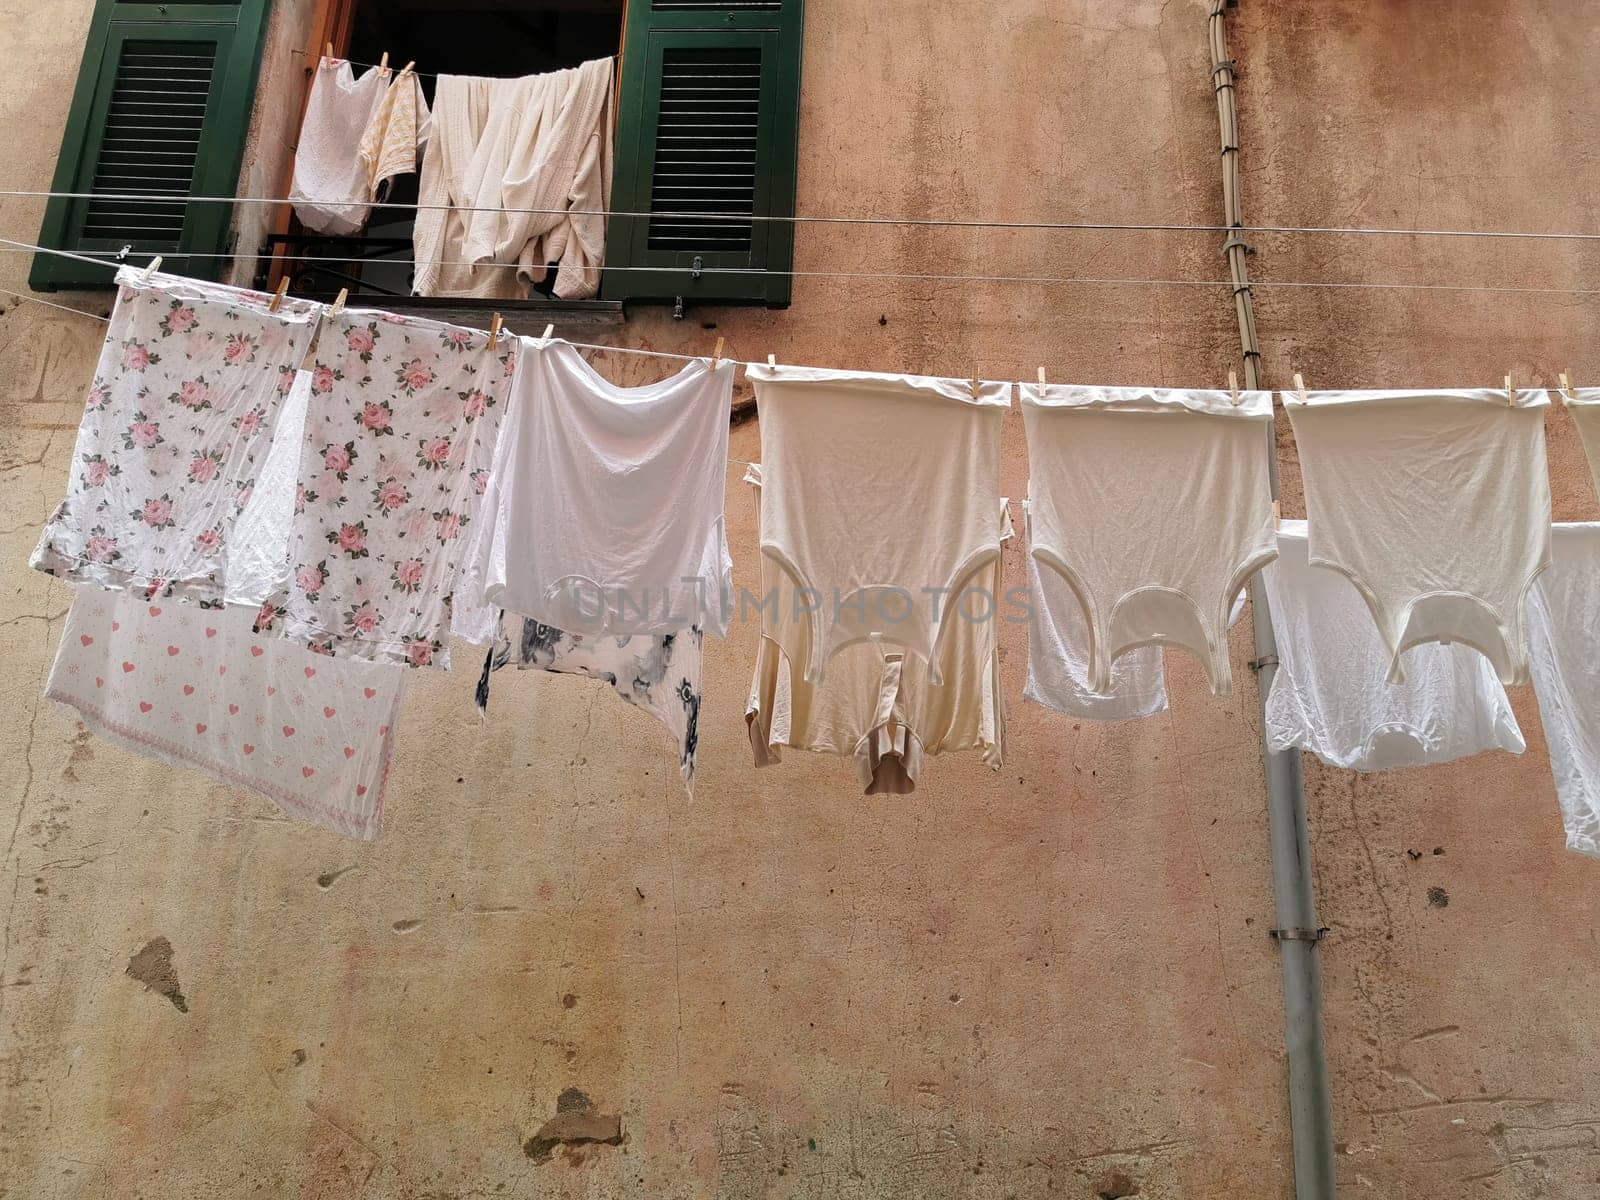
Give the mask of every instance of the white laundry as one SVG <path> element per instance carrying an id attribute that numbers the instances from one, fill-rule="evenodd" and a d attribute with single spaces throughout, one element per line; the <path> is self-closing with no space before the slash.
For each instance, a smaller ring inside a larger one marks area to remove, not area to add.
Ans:
<path id="1" fill-rule="evenodd" d="M 1143 646 L 1170 645 L 1189 650 L 1205 666 L 1214 695 L 1232 690 L 1226 633 L 1232 603 L 1250 577 L 1276 555 L 1271 515 L 1267 429 L 1271 413 L 1270 393 L 1209 391 L 1023 385 L 1022 396 L 1030 464 L 1031 556 L 1068 584 L 1083 609 L 1089 632 L 1087 684 L 1096 694 L 1111 691 L 1114 660 Z"/>
<path id="2" fill-rule="evenodd" d="M 349 62 L 322 58 L 316 68 L 296 149 L 290 195 L 297 217 L 312 232 L 347 236 L 358 232 L 367 224 L 371 197 L 367 168 L 358 151 L 363 138 L 389 87 L 390 71 L 374 67 L 357 79 Z"/>
<path id="3" fill-rule="evenodd" d="M 1032 617 L 1029 633 L 1029 657 L 1024 699 L 1076 718 L 1100 721 L 1119 721 L 1143 718 L 1168 708 L 1162 648 L 1157 644 L 1128 651 L 1113 662 L 1110 688 L 1097 694 L 1088 684 L 1090 635 L 1082 607 L 1064 577 L 1054 570 L 1041 571 L 1037 558 L 1027 555 L 1028 583 Z"/>
<path id="4" fill-rule="evenodd" d="M 1503 687 L 1488 660 L 1468 646 L 1425 643 L 1406 651 L 1404 683 L 1386 682 L 1389 655 L 1360 593 L 1344 575 L 1308 564 L 1306 521 L 1284 521 L 1278 535 L 1279 558 L 1263 571 L 1280 662 L 1266 702 L 1267 745 L 1276 752 L 1300 746 L 1332 766 L 1370 772 L 1394 767 L 1441 763 L 1496 748 L 1520 754 L 1526 746 Z"/>
<path id="5" fill-rule="evenodd" d="M 438 79 L 429 141 L 422 168 L 414 240 L 417 265 L 413 288 L 417 295 L 492 298 L 527 298 L 530 284 L 544 280 L 548 262 L 559 266 L 555 295 L 564 300 L 595 296 L 604 255 L 605 217 L 610 202 L 613 134 L 612 59 L 599 59 L 568 70 L 510 79 L 442 75 Z"/>
<path id="6" fill-rule="evenodd" d="M 1362 593 L 1387 649 L 1389 680 L 1403 680 L 1402 653 L 1414 645 L 1437 640 L 1459 641 L 1484 653 L 1507 685 L 1528 682 L 1528 652 L 1524 605 L 1528 590 L 1549 561 L 1550 496 L 1545 452 L 1544 415 L 1550 399 L 1544 390 L 1519 390 L 1513 402 L 1504 390 L 1449 390 L 1311 392 L 1304 404 L 1292 392 L 1284 395 L 1300 455 L 1309 521 L 1309 562 L 1347 575 Z"/>
<path id="7" fill-rule="evenodd" d="M 723 523 L 734 363 L 695 360 L 666 380 L 638 387 L 619 387 L 599 375 L 569 343 L 527 338 L 520 342 L 507 426 L 500 440 L 484 510 L 490 524 L 479 546 L 483 595 L 489 604 L 571 633 L 672 634 L 696 625 L 718 638 L 727 632 L 732 567 Z"/>
<path id="8" fill-rule="evenodd" d="M 46 689 L 46 698 L 74 708 L 94 733 L 158 761 L 198 770 L 222 782 L 266 795 L 291 815 L 356 838 L 371 839 L 380 831 L 385 787 L 406 667 L 322 657 L 293 642 L 252 634 L 253 613 L 238 607 L 212 608 L 142 598 L 86 585 L 74 597 Z"/>
<path id="9" fill-rule="evenodd" d="M 293 529 L 295 500 L 300 466 L 300 445 L 304 435 L 307 407 L 311 394 L 312 374 L 309 370 L 297 371 L 292 386 L 281 407 L 271 444 L 255 481 L 252 501 L 236 522 L 228 554 L 223 600 L 230 604 L 260 606 L 285 589 L 290 573 L 289 544 Z"/>
<path id="10" fill-rule="evenodd" d="M 1572 395 L 1566 398 L 1566 407 L 1579 431 L 1597 496 L 1600 496 L 1600 388 L 1575 389 Z"/>
<path id="11" fill-rule="evenodd" d="M 996 555 L 967 577 L 967 587 L 988 597 L 987 610 L 970 596 L 950 602 L 959 608 L 938 648 L 937 674 L 929 663 L 886 640 L 857 640 L 838 648 L 831 657 L 825 679 L 809 682 L 791 663 L 807 661 L 806 626 L 792 655 L 770 637 L 761 637 L 745 718 L 757 767 L 776 764 L 785 748 L 849 757 L 865 794 L 906 794 L 915 790 L 926 756 L 970 750 L 981 750 L 984 763 L 996 771 L 1002 766 L 1005 746 L 1005 709 L 1000 683 L 997 624 L 1011 613 L 1012 594 L 1002 596 L 1002 560 Z M 1012 532 L 1007 502 L 1001 497 L 991 516 L 998 541 L 1008 540 Z M 785 569 L 765 555 L 761 561 L 763 594 L 771 596 Z M 751 465 L 744 480 L 760 488 L 763 468 Z"/>
<path id="12" fill-rule="evenodd" d="M 386 91 L 362 135 L 358 151 L 367 173 L 368 199 L 376 199 L 383 185 L 392 177 L 416 172 L 421 152 L 428 139 L 431 117 L 419 80 L 411 70 L 403 70 Z"/>
<path id="13" fill-rule="evenodd" d="M 1569 849 L 1600 858 L 1600 636 L 1600 523 L 1558 524 L 1552 530 L 1553 565 L 1539 577 L 1530 595 L 1528 617 L 1532 659 L 1532 679 L 1549 748 L 1550 758 Z"/>
<path id="14" fill-rule="evenodd" d="M 763 633 L 783 649 L 791 668 L 808 683 L 820 683 L 835 651 L 858 641 L 897 645 L 929 666 L 937 685 L 957 599 L 1000 555 L 1000 538 L 994 516 L 999 499 L 1000 426 L 1010 399 L 1011 385 L 960 380 L 750 364 L 745 374 L 755 385 L 760 415 L 763 481 L 760 503 L 764 588 Z"/>

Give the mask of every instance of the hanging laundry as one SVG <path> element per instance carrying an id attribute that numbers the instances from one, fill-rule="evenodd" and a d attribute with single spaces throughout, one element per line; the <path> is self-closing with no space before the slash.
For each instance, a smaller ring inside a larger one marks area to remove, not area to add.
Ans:
<path id="1" fill-rule="evenodd" d="M 956 616 L 940 651 L 938 685 L 925 661 L 878 641 L 857 641 L 834 652 L 825 681 L 810 684 L 792 670 L 791 661 L 777 641 L 762 637 L 745 717 L 757 767 L 779 762 L 784 748 L 850 757 L 865 795 L 912 793 L 928 755 L 979 749 L 986 764 L 997 771 L 1003 763 L 1006 713 L 1000 687 L 997 623 L 1005 615 L 989 605 L 1001 602 L 1002 560 L 995 556 L 971 576 L 960 597 L 950 597 Z M 774 560 L 762 557 L 763 597 L 772 595 L 783 570 Z M 998 537 L 1005 542 L 1012 534 L 1007 502 L 1002 498 L 996 511 Z M 744 481 L 760 488 L 761 467 L 751 466 Z"/>
<path id="2" fill-rule="evenodd" d="M 359 152 L 364 136 L 389 91 L 390 71 L 374 67 L 357 79 L 349 62 L 323 57 L 315 70 L 295 154 L 290 195 L 297 216 L 307 229 L 324 234 L 347 236 L 364 229 L 370 210 L 371 193 L 366 166 Z"/>
<path id="3" fill-rule="evenodd" d="M 1385 682 L 1389 656 L 1359 591 L 1339 573 L 1312 567 L 1308 560 L 1306 521 L 1284 521 L 1278 533 L 1279 558 L 1263 571 L 1280 662 L 1266 702 L 1267 739 L 1270 750 L 1307 749 L 1331 766 L 1369 772 L 1395 767 L 1441 763 L 1495 749 L 1521 753 L 1526 745 L 1503 687 L 1485 657 L 1466 646 L 1425 643 L 1405 652 L 1406 679 L 1401 685 Z"/>
<path id="4" fill-rule="evenodd" d="M 568 70 L 510 79 L 441 75 L 437 81 L 431 134 L 423 164 L 414 237 L 417 266 L 413 289 L 417 295 L 520 299 L 546 277 L 549 262 L 559 265 L 554 294 L 563 300 L 594 297 L 604 256 L 605 216 L 610 203 L 613 140 L 612 59 L 599 59 Z"/>
<path id="5" fill-rule="evenodd" d="M 515 340 L 504 336 L 492 352 L 483 332 L 374 311 L 348 309 L 326 316 L 312 368 L 312 404 L 301 446 L 300 486 L 290 550 L 294 577 L 261 630 L 273 625 L 322 654 L 447 668 L 452 618 L 459 632 L 492 628 L 493 615 L 470 589 L 458 594 L 457 581 L 487 483 L 502 410 L 514 366 Z"/>
<path id="6" fill-rule="evenodd" d="M 290 577 L 289 546 L 292 533 L 302 444 L 312 381 L 311 371 L 299 370 L 280 410 L 272 441 L 256 479 L 253 498 L 235 525 L 230 552 L 229 569 L 223 598 L 226 603 L 258 608 L 287 587 Z"/>
<path id="7" fill-rule="evenodd" d="M 143 755 L 176 766 L 194 768 L 226 784 L 259 792 L 295 817 L 365 840 L 377 836 L 405 671 L 399 667 L 358 662 L 334 662 L 278 638 L 254 636 L 248 610 L 162 603 L 88 586 L 75 594 L 46 689 L 45 698 L 72 707 L 94 733 Z"/>
<path id="8" fill-rule="evenodd" d="M 571 633 L 675 634 L 694 624 L 721 638 L 727 631 L 732 566 L 724 528 L 724 500 L 734 363 L 693 360 L 668 379 L 638 387 L 617 387 L 598 374 L 569 343 L 522 338 L 506 426 L 497 455 L 479 553 L 486 602 Z"/>
<path id="9" fill-rule="evenodd" d="M 1553 562 L 1531 589 L 1528 618 L 1531 648 L 1531 673 L 1546 738 L 1569 850 L 1600 858 L 1600 640 L 1595 636 L 1600 627 L 1600 523 L 1556 524 L 1552 531 Z"/>
<path id="10" fill-rule="evenodd" d="M 1565 400 L 1567 409 L 1578 429 L 1588 463 L 1596 494 L 1600 497 L 1600 388 L 1573 389 L 1573 394 Z"/>
<path id="11" fill-rule="evenodd" d="M 850 755 L 869 791 L 909 791 L 924 754 L 982 744 L 992 765 L 999 762 L 1002 717 L 993 690 L 1000 548 L 999 433 L 1011 385 L 751 364 L 760 413 L 762 452 L 760 503 L 762 644 L 748 715 L 758 765 L 784 744 Z"/>
<path id="12" fill-rule="evenodd" d="M 605 682 L 626 702 L 652 714 L 676 739 L 681 777 L 692 795 L 701 702 L 702 631 L 698 626 L 665 635 L 587 635 L 569 633 L 514 614 L 501 614 L 499 631 L 488 654 L 475 695 L 480 714 L 487 711 L 491 673 L 508 665 L 554 673 L 582 675 Z"/>
<path id="13" fill-rule="evenodd" d="M 1285 401 L 1300 453 L 1309 521 L 1309 563 L 1350 577 L 1365 598 L 1387 650 L 1389 681 L 1403 682 L 1402 652 L 1425 641 L 1461 641 L 1487 655 L 1505 685 L 1527 683 L 1529 667 L 1523 601 L 1537 574 L 1549 564 L 1550 501 L 1543 421 L 1549 398 L 1545 391 L 1416 390 L 1311 392 L 1304 403 L 1286 392 Z"/>
<path id="14" fill-rule="evenodd" d="M 316 305 L 287 301 L 276 315 L 265 311 L 270 297 L 207 285 L 123 267 L 116 277 L 120 288 L 78 433 L 66 497 L 50 518 L 31 559 L 32 567 L 68 580 L 207 602 L 222 601 L 230 568 L 233 526 L 249 510 L 281 407 L 312 338 Z"/>
<path id="15" fill-rule="evenodd" d="M 1089 626 L 1087 690 L 1103 695 L 1113 688 L 1113 664 L 1120 656 L 1144 646 L 1167 645 L 1188 649 L 1205 666 L 1214 695 L 1232 690 L 1227 641 L 1230 607 L 1251 576 L 1275 556 L 1266 429 L 1272 412 L 1269 392 L 1241 392 L 1235 404 L 1229 392 L 1022 385 L 1022 400 L 1030 463 L 1031 556 L 1069 585 Z M 1030 639 L 1030 661 L 1050 653 L 1049 642 L 1042 636 Z"/>
<path id="16" fill-rule="evenodd" d="M 401 72 L 387 89 L 361 136 L 357 152 L 366 169 L 367 199 L 377 199 L 391 178 L 416 172 L 421 154 L 429 136 L 431 116 L 419 79 L 410 69 Z"/>
<path id="17" fill-rule="evenodd" d="M 1128 651 L 1113 662 L 1109 689 L 1096 694 L 1088 685 L 1090 633 L 1082 607 L 1066 579 L 1054 570 L 1040 570 L 1037 558 L 1026 556 L 1032 619 L 1029 635 L 1029 660 L 1024 699 L 1076 718 L 1109 722 L 1144 718 L 1168 707 L 1161 647 L 1147 646 Z"/>

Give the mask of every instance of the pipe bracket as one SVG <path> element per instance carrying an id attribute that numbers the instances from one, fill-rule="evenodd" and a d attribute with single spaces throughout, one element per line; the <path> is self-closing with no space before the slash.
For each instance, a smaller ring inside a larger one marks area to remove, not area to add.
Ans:
<path id="1" fill-rule="evenodd" d="M 1269 930 L 1269 936 L 1276 940 L 1297 940 L 1315 943 L 1324 939 L 1329 932 L 1329 927 L 1319 927 L 1315 929 L 1297 928 L 1274 928 Z"/>

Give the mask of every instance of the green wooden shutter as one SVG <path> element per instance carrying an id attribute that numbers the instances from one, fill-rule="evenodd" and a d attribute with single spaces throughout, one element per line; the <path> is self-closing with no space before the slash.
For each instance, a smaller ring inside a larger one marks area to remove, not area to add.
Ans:
<path id="1" fill-rule="evenodd" d="M 183 251 L 212 255 L 226 251 L 232 205 L 184 202 L 186 196 L 230 196 L 235 193 L 256 84 L 259 56 L 270 0 L 201 0 L 164 4 L 98 0 L 52 186 L 54 192 L 152 196 L 154 200 L 50 199 L 40 233 L 40 245 L 83 252 L 118 251 L 131 244 L 137 261 L 150 254 L 164 254 L 168 268 L 197 276 L 215 276 L 223 262 L 216 258 L 184 258 Z M 110 286 L 113 272 L 56 256 L 35 255 L 29 282 L 35 290 Z"/>
<path id="2" fill-rule="evenodd" d="M 743 218 L 794 215 L 804 0 L 629 0 L 623 62 L 612 211 L 648 215 L 611 218 L 602 293 L 605 299 L 669 302 L 679 297 L 703 302 L 789 304 L 794 223 Z"/>

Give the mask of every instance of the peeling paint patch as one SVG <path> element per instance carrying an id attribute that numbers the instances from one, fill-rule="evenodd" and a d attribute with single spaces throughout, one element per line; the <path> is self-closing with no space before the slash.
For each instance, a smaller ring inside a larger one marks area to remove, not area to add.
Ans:
<path id="1" fill-rule="evenodd" d="M 167 937 L 158 936 L 145 944 L 130 960 L 126 971 L 127 975 L 142 983 L 149 989 L 165 997 L 181 1012 L 189 1012 L 173 962 L 173 949 Z"/>
<path id="2" fill-rule="evenodd" d="M 344 874 L 356 868 L 352 865 L 324 872 L 318 875 L 315 881 L 318 888 L 325 891 L 332 887 L 335 882 Z"/>
<path id="3" fill-rule="evenodd" d="M 1123 1171 L 1114 1171 L 1099 1182 L 1096 1186 L 1096 1195 L 1099 1200 L 1124 1200 L 1124 1198 L 1138 1196 L 1140 1191 L 1138 1183 Z"/>
<path id="4" fill-rule="evenodd" d="M 1427 900 L 1430 905 L 1439 908 L 1448 907 L 1450 900 L 1449 894 L 1443 886 L 1431 886 L 1427 892 Z"/>
<path id="5" fill-rule="evenodd" d="M 557 1148 L 590 1145 L 621 1145 L 623 1138 L 619 1116 L 598 1114 L 590 1097 L 577 1088 L 567 1088 L 558 1096 L 555 1116 L 541 1126 L 539 1130 L 522 1144 L 524 1154 L 538 1164 L 550 1162 Z"/>

